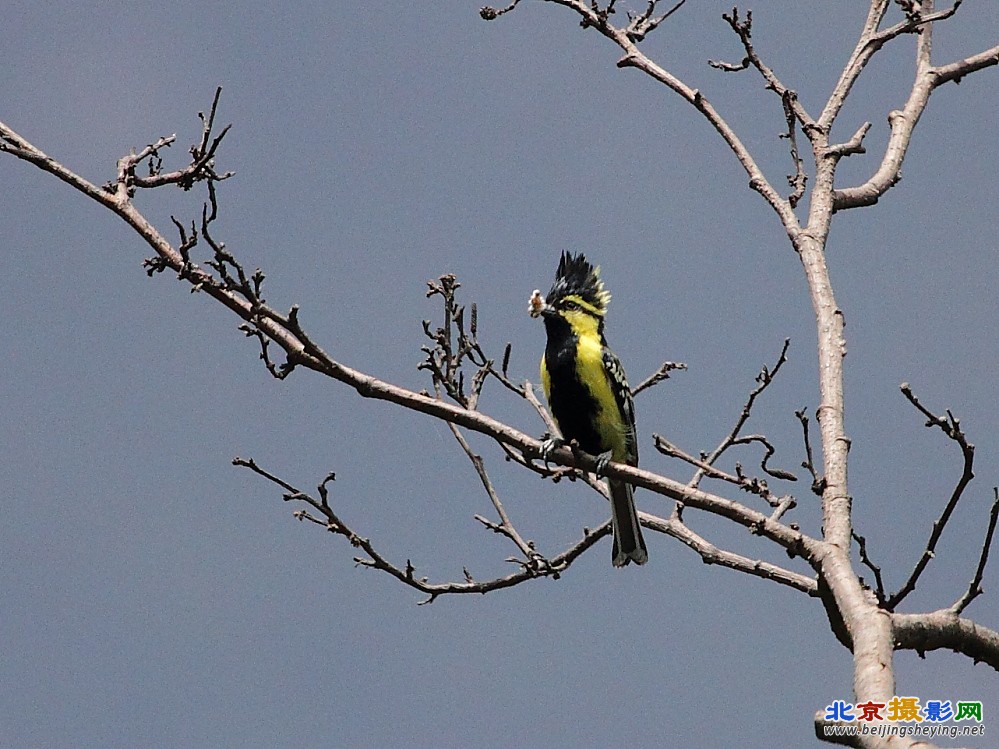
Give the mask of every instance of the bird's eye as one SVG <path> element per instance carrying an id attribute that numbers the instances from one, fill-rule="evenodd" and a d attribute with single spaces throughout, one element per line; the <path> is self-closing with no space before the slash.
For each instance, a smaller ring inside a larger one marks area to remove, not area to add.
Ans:
<path id="1" fill-rule="evenodd" d="M 579 305 L 575 302 L 570 300 L 566 300 L 563 304 L 563 309 L 570 311 L 579 310 Z"/>

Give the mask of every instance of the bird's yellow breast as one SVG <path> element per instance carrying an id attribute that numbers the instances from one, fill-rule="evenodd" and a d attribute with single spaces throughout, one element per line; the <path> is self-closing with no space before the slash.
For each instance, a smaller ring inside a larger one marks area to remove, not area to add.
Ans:
<path id="1" fill-rule="evenodd" d="M 592 336 L 585 336 L 580 338 L 577 350 L 577 368 L 580 378 L 590 391 L 598 405 L 596 424 L 604 451 L 611 450 L 614 461 L 624 461 L 626 454 L 625 436 L 628 426 L 623 422 L 616 398 L 611 388 L 604 361 L 602 341 Z"/>
<path id="2" fill-rule="evenodd" d="M 627 461 L 626 436 L 630 427 L 624 421 L 609 381 L 604 361 L 603 344 L 596 335 L 581 335 L 576 342 L 574 374 L 592 395 L 592 403 L 596 408 L 593 423 L 600 440 L 599 452 L 611 451 L 614 461 Z M 541 357 L 541 379 L 546 398 L 551 404 L 551 376 L 548 370 L 546 358 Z M 572 439 L 575 435 L 565 434 L 564 426 L 559 424 L 565 438 Z M 579 403 L 579 409 L 587 408 L 587 404 Z M 559 423 L 558 415 L 552 412 L 553 417 Z"/>

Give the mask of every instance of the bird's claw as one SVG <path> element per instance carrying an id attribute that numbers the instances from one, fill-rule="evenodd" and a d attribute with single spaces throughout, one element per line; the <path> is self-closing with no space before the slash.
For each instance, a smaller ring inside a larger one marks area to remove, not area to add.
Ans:
<path id="1" fill-rule="evenodd" d="M 565 445 L 564 440 L 559 437 L 553 436 L 547 436 L 542 442 L 540 452 L 540 457 L 547 467 L 552 453 Z"/>
<path id="2" fill-rule="evenodd" d="M 598 477 L 604 477 L 607 468 L 612 459 L 612 451 L 607 451 L 596 456 L 596 470 L 595 472 Z"/>

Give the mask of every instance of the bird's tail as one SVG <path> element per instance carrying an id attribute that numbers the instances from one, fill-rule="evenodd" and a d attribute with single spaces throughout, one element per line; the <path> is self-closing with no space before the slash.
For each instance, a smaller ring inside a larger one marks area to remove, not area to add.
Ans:
<path id="1" fill-rule="evenodd" d="M 612 512 L 613 545 L 612 554 L 612 562 L 615 567 L 622 567 L 633 561 L 639 565 L 645 564 L 648 557 L 647 551 L 633 499 L 633 488 L 630 484 L 614 479 L 608 479 Z"/>

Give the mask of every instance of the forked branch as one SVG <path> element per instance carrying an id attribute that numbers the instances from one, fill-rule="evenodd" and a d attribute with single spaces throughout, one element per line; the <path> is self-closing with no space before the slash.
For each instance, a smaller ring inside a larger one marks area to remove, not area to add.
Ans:
<path id="1" fill-rule="evenodd" d="M 469 316 L 453 297 L 458 283 L 449 278 L 430 286 L 430 294 L 444 299 L 446 323 L 441 330 L 425 329 L 434 344 L 426 349 L 426 366 L 435 384 L 435 395 L 401 388 L 340 363 L 324 351 L 305 331 L 296 305 L 283 315 L 267 303 L 262 294 L 264 275 L 261 271 L 247 272 L 231 250 L 214 235 L 218 206 L 215 186 L 227 173 L 219 174 L 213 166 L 221 136 L 212 134 L 217 98 L 209 115 L 202 116 L 203 132 L 200 144 L 192 149 L 190 165 L 171 174 L 183 174 L 193 182 L 206 182 L 208 194 L 199 228 L 172 220 L 181 240 L 176 248 L 152 225 L 132 202 L 137 186 L 133 172 L 142 159 L 156 159 L 153 175 L 164 175 L 159 158 L 160 140 L 119 162 L 121 168 L 113 190 L 101 189 L 42 153 L 8 127 L 0 123 L 0 140 L 9 152 L 48 171 L 104 205 L 125 220 L 156 253 L 146 264 L 151 275 L 170 269 L 194 291 L 204 292 L 237 314 L 242 320 L 241 330 L 259 343 L 261 359 L 271 374 L 282 379 L 297 367 L 304 367 L 348 385 L 363 397 L 378 398 L 488 436 L 500 445 L 508 457 L 548 477 L 575 476 L 578 470 L 590 475 L 599 467 L 597 458 L 565 447 L 555 451 L 546 460 L 556 468 L 534 464 L 541 454 L 542 441 L 478 412 L 477 403 L 484 381 L 493 377 L 528 403 L 549 426 L 552 418 L 537 400 L 529 383 L 516 385 L 508 378 L 509 345 L 504 354 L 502 367 L 496 368 L 480 347 L 476 338 L 477 314 L 474 305 Z M 611 462 L 602 472 L 690 506 L 725 517 L 772 541 L 795 557 L 816 558 L 816 541 L 780 521 L 780 514 L 765 515 L 736 502 L 630 466 Z M 369 555 L 359 564 L 378 567 L 433 597 L 444 592 L 478 592 L 512 585 L 546 570 L 552 575 L 561 571 L 607 531 L 601 527 L 543 565 L 531 553 L 530 543 L 505 532 L 529 558 L 520 573 L 482 583 L 452 583 L 435 586 L 417 579 L 410 569 L 392 564 L 323 505 L 324 484 L 319 499 L 277 481 L 297 498 L 321 513 L 318 517 L 308 511 L 299 519 L 315 521 L 350 539 Z M 739 560 L 735 554 L 732 567 L 811 591 L 811 586 L 774 568 Z M 197 264 L 191 255 L 201 239 L 213 254 L 204 264 Z M 272 350 L 275 346 L 285 353 L 286 363 L 275 363 Z M 467 361 L 476 369 L 469 380 L 464 377 L 463 366 Z M 442 398 L 437 388 L 447 392 L 452 403 Z"/>
<path id="2" fill-rule="evenodd" d="M 918 411 L 928 418 L 925 425 L 929 428 L 938 428 L 961 449 L 963 460 L 963 469 L 955 487 L 939 518 L 933 524 L 927 545 L 908 578 L 899 590 L 886 599 L 885 608 L 893 610 L 914 590 L 921 574 L 935 554 L 937 545 L 952 514 L 968 485 L 973 478 L 974 446 L 968 442 L 960 426 L 959 420 L 948 410 L 945 417 L 934 414 L 925 407 L 913 393 L 908 383 L 904 383 L 899 387 L 902 393 Z M 987 538 L 991 544 L 991 533 Z"/>
<path id="3" fill-rule="evenodd" d="M 539 555 L 528 565 L 517 559 L 519 570 L 506 576 L 478 581 L 465 568 L 463 581 L 432 583 L 425 577 L 417 577 L 415 567 L 408 558 L 404 566 L 393 563 L 379 551 L 371 541 L 354 531 L 330 506 L 328 486 L 336 477 L 330 473 L 317 488 L 319 498 L 298 489 L 289 482 L 261 468 L 253 459 L 233 458 L 233 464 L 247 468 L 283 489 L 283 499 L 288 502 L 302 502 L 320 514 L 316 515 L 305 509 L 296 511 L 294 517 L 326 528 L 329 532 L 346 538 L 353 546 L 361 549 L 365 555 L 354 558 L 356 565 L 383 571 L 404 584 L 428 596 L 421 603 L 432 603 L 441 595 L 451 594 L 484 593 L 513 586 L 534 578 L 549 577 L 556 579 L 584 552 L 609 532 L 609 521 L 592 532 L 586 531 L 580 540 L 550 560 L 544 560 Z"/>
<path id="4" fill-rule="evenodd" d="M 774 450 L 767 440 L 757 435 L 746 437 L 740 437 L 743 428 L 750 417 L 756 400 L 772 383 L 786 361 L 790 342 L 789 338 L 784 341 L 782 349 L 773 367 L 763 366 L 756 377 L 757 386 L 751 391 L 732 429 L 713 451 L 705 456 L 701 462 L 706 466 L 712 466 L 728 450 L 735 445 L 759 442 L 764 445 L 767 451 L 760 466 L 766 473 L 774 477 L 793 481 L 797 478 L 788 472 L 768 468 L 767 463 Z M 706 471 L 705 467 L 701 465 L 687 484 L 693 487 L 698 486 Z"/>
<path id="5" fill-rule="evenodd" d="M 665 361 L 658 370 L 642 381 L 638 385 L 631 388 L 631 392 L 633 397 L 646 390 L 670 378 L 670 373 L 674 371 L 682 371 L 687 369 L 686 363 Z"/>
<path id="6" fill-rule="evenodd" d="M 850 89 L 873 54 L 888 42 L 904 34 L 918 33 L 915 77 L 907 100 L 901 109 L 888 113 L 890 132 L 888 144 L 876 170 L 863 184 L 835 190 L 833 194 L 834 211 L 872 205 L 901 179 L 901 168 L 910 144 L 913 131 L 927 105 L 934 90 L 940 86 L 986 67 L 999 64 L 999 45 L 967 58 L 938 67 L 932 64 L 931 56 L 933 24 L 953 17 L 962 3 L 958 0 L 946 10 L 934 11 L 932 0 L 924 0 L 912 13 L 907 13 L 904 21 L 882 30 L 878 30 L 884 8 L 874 26 L 866 29 L 854 54 L 819 120 L 819 125 L 828 128 L 844 103 Z"/>

